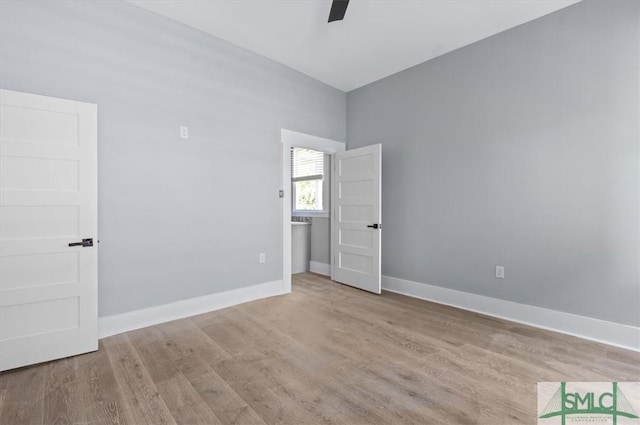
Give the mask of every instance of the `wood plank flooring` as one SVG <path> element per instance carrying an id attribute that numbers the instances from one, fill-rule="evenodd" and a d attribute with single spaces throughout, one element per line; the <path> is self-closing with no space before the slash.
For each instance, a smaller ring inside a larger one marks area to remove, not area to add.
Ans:
<path id="1" fill-rule="evenodd" d="M 378 296 L 334 283 L 316 274 L 295 275 L 292 294 L 262 300 L 103 339 L 97 352 L 7 372 L 0 375 L 0 425 L 44 424 L 186 424 L 261 425 L 284 424 L 464 424 L 499 425 L 536 424 L 536 382 L 542 381 L 640 381 L 640 354 L 390 293 Z"/>

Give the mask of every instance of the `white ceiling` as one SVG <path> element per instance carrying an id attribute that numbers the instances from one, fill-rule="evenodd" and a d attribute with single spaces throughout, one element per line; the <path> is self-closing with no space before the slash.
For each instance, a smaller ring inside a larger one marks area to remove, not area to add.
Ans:
<path id="1" fill-rule="evenodd" d="M 580 0 L 350 0 L 344 21 L 327 23 L 331 0 L 129 0 L 134 4 L 215 36 L 281 63 L 341 90 L 349 91 L 466 45 L 578 2 Z"/>

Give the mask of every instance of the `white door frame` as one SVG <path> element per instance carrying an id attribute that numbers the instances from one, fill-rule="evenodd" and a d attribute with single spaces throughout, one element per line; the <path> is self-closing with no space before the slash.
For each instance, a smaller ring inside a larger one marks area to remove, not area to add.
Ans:
<path id="1" fill-rule="evenodd" d="M 282 205 L 282 216 L 283 266 L 282 270 L 284 286 L 287 292 L 291 292 L 291 155 L 290 153 L 291 147 L 300 147 L 323 152 L 329 154 L 346 151 L 346 143 L 285 129 L 281 129 L 282 159 L 282 188 L 284 195 Z M 332 262 L 332 254 L 329 262 Z"/>

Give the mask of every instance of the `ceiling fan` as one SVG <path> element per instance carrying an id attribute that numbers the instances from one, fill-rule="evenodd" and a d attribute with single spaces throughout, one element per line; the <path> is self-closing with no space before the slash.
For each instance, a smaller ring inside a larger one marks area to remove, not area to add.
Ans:
<path id="1" fill-rule="evenodd" d="M 345 15 L 349 0 L 333 0 L 329 15 L 328 22 L 338 21 L 343 19 Z"/>

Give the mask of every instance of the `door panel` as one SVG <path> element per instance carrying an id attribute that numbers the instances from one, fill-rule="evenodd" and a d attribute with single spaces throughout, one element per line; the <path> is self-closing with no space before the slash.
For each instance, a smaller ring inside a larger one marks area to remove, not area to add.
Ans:
<path id="1" fill-rule="evenodd" d="M 0 257 L 0 290 L 6 290 L 27 288 L 45 285 L 54 285 L 62 283 L 74 283 L 78 281 L 79 256 L 77 252 L 66 252 L 64 253 L 55 253 L 23 255 L 4 256 Z"/>
<path id="2" fill-rule="evenodd" d="M 68 246 L 84 238 L 92 238 L 97 242 L 97 109 L 95 105 L 16 92 L 0 90 L 0 166 L 0 371 L 96 350 L 98 346 L 97 337 L 97 247 Z"/>
<path id="3" fill-rule="evenodd" d="M 78 165 L 78 161 L 69 161 L 65 160 L 19 157 L 3 156 L 0 161 L 0 179 L 3 181 L 2 186 L 5 190 L 37 190 L 70 191 L 77 192 L 79 178 L 78 173 L 79 169 Z"/>
<path id="4" fill-rule="evenodd" d="M 0 310 L 0 342 L 4 342 L 22 338 L 26 338 L 45 333 L 50 333 L 62 330 L 74 329 L 79 326 L 78 315 L 78 297 L 67 298 L 48 300 L 37 302 L 22 303 L 5 307 Z M 16 323 L 20 323 L 20 326 L 15 326 Z"/>
<path id="5" fill-rule="evenodd" d="M 38 105 L 12 105 L 4 103 L 0 114 L 0 118 L 3 124 L 0 133 L 1 139 L 19 142 L 45 144 L 78 146 L 78 134 L 79 116 L 72 112 L 65 112 L 55 111 L 50 108 L 44 110 L 36 109 Z"/>
<path id="6" fill-rule="evenodd" d="M 381 220 L 381 145 L 378 144 L 335 154 L 334 161 L 332 200 L 333 209 L 332 220 L 332 249 L 334 260 L 332 264 L 332 279 L 362 289 L 379 294 L 381 290 L 380 244 L 381 236 L 380 224 Z M 378 228 L 369 227 L 375 224 Z"/>

